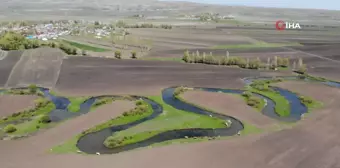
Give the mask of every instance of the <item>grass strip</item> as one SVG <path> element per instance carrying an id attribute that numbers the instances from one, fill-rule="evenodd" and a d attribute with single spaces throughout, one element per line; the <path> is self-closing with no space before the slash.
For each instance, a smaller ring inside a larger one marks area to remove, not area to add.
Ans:
<path id="1" fill-rule="evenodd" d="M 70 97 L 68 98 L 70 102 L 70 103 L 67 108 L 69 110 L 67 111 L 74 112 L 78 112 L 80 109 L 80 105 L 88 99 L 90 97 Z"/>
<path id="2" fill-rule="evenodd" d="M 85 44 L 80 43 L 66 40 L 62 40 L 62 41 L 71 45 L 80 49 L 90 51 L 97 52 L 101 52 L 110 51 L 110 50 L 102 48 L 92 46 Z"/>

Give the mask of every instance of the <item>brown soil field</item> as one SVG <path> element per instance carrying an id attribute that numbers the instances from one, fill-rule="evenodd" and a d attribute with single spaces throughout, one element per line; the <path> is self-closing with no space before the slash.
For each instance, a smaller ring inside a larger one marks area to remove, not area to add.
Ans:
<path id="1" fill-rule="evenodd" d="M 115 46 L 110 42 L 106 40 L 100 39 L 91 38 L 78 36 L 69 36 L 64 38 L 67 39 L 65 40 L 76 42 L 87 45 L 101 48 L 110 50 L 111 51 L 99 52 L 87 51 L 87 56 L 102 57 L 109 57 L 114 58 L 114 51 L 118 50 L 121 51 L 121 57 L 125 59 L 130 58 L 131 56 L 131 52 L 134 51 L 137 53 L 137 57 L 141 57 L 146 55 L 150 52 L 146 50 L 141 51 L 143 50 L 139 49 L 141 48 L 129 46 L 127 47 L 123 45 L 115 45 Z"/>
<path id="2" fill-rule="evenodd" d="M 193 44 L 207 45 L 228 44 L 249 44 L 255 41 L 255 40 L 248 37 L 241 36 L 237 35 L 229 34 L 226 32 L 215 29 L 190 28 L 175 28 L 170 30 L 162 29 L 131 29 L 131 33 L 144 38 L 149 38 L 158 40 L 171 41 L 190 42 Z"/>
<path id="3" fill-rule="evenodd" d="M 56 87 L 57 90 L 66 94 L 86 95 L 99 94 L 106 94 L 113 93 L 118 94 L 159 95 L 161 90 L 170 86 L 185 85 L 192 86 L 232 88 L 242 88 L 243 86 L 242 78 L 250 76 L 258 76 L 261 71 L 253 71 L 237 68 L 233 68 L 195 64 L 188 64 L 165 61 L 122 60 L 119 60 L 106 58 L 84 57 L 71 57 L 68 59 L 64 60 Z"/>
<path id="4" fill-rule="evenodd" d="M 21 57 L 22 53 L 22 51 L 10 51 L 12 52 L 8 52 L 7 56 L 4 59 L 0 60 L 0 85 L 1 87 L 5 86 L 5 85 L 10 74 L 14 66 L 18 61 Z"/>
<path id="5" fill-rule="evenodd" d="M 20 59 L 13 69 L 10 75 L 6 84 L 7 87 L 15 87 L 26 86 L 34 83 L 35 84 L 53 88 L 58 78 L 63 58 L 65 54 L 61 50 L 57 49 L 49 48 L 37 48 L 39 49 L 26 50 L 22 55 Z"/>
<path id="6" fill-rule="evenodd" d="M 34 99 L 35 101 L 38 97 L 39 96 L 23 95 L 0 95 L 0 117 L 3 117 L 8 116 L 14 113 L 19 112 L 26 109 L 32 108 L 35 106 Z"/>
<path id="7" fill-rule="evenodd" d="M 253 108 L 247 105 L 241 96 L 237 95 L 221 93 L 215 93 L 203 91 L 186 91 L 181 97 L 188 102 L 207 108 L 219 113 L 232 116 L 240 120 L 245 122 L 256 126 L 260 128 L 264 128 L 272 126 L 275 122 L 274 120 L 261 114 L 260 112 Z"/>

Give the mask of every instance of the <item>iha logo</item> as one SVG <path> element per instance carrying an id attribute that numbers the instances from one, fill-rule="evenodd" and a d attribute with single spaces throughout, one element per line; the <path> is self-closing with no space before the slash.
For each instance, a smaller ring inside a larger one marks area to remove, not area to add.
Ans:
<path id="1" fill-rule="evenodd" d="M 280 20 L 276 22 L 276 29 L 282 31 L 280 30 L 291 29 L 301 29 L 301 27 L 299 23 L 291 22 L 285 22 L 281 20 Z"/>

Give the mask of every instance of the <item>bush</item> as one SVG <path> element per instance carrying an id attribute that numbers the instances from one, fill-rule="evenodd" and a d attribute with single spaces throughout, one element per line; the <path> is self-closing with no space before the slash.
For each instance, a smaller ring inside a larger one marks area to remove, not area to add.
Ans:
<path id="1" fill-rule="evenodd" d="M 113 148 L 121 145 L 124 139 L 125 138 L 119 138 L 119 139 L 111 136 L 109 137 L 104 141 L 104 145 L 108 148 Z"/>
<path id="2" fill-rule="evenodd" d="M 299 98 L 302 103 L 305 104 L 312 104 L 313 102 L 314 101 L 310 98 L 302 96 L 299 97 Z"/>
<path id="3" fill-rule="evenodd" d="M 87 55 L 87 54 L 86 50 L 82 50 L 82 54 L 83 56 Z"/>
<path id="4" fill-rule="evenodd" d="M 137 57 L 137 53 L 134 51 L 131 52 L 131 57 L 132 59 L 136 59 Z"/>
<path id="5" fill-rule="evenodd" d="M 38 88 L 35 84 L 32 84 L 28 86 L 29 92 L 32 94 L 36 93 Z"/>
<path id="6" fill-rule="evenodd" d="M 307 68 L 305 64 L 302 65 L 295 71 L 300 74 L 305 74 L 307 70 Z"/>
<path id="7" fill-rule="evenodd" d="M 261 62 L 259 58 L 249 61 L 249 63 L 248 68 L 251 69 L 259 69 L 261 66 Z"/>
<path id="8" fill-rule="evenodd" d="M 174 96 L 177 96 L 185 91 L 185 88 L 182 86 L 178 87 L 174 90 Z"/>
<path id="9" fill-rule="evenodd" d="M 40 108 L 48 104 L 49 101 L 43 98 L 40 98 L 34 101 L 35 102 L 35 106 L 36 108 Z"/>
<path id="10" fill-rule="evenodd" d="M 246 60 L 243 58 L 236 58 L 236 65 L 237 65 L 242 68 L 246 68 L 247 64 Z"/>
<path id="11" fill-rule="evenodd" d="M 258 107 L 260 104 L 261 100 L 258 98 L 253 96 L 251 97 L 247 100 L 247 104 L 250 106 L 254 107 Z"/>
<path id="12" fill-rule="evenodd" d="M 246 91 L 242 93 L 242 96 L 248 98 L 250 98 L 252 95 L 252 93 L 248 91 Z"/>
<path id="13" fill-rule="evenodd" d="M 115 58 L 120 59 L 121 59 L 121 51 L 117 50 L 116 52 L 115 50 L 114 56 L 115 54 Z"/>
<path id="14" fill-rule="evenodd" d="M 190 55 L 188 50 L 187 49 L 184 53 L 184 54 L 182 58 L 183 61 L 187 63 L 188 61 L 189 63 L 189 57 Z"/>
<path id="15" fill-rule="evenodd" d="M 144 102 L 143 100 L 137 100 L 135 104 L 136 104 L 136 106 L 142 105 Z"/>
<path id="16" fill-rule="evenodd" d="M 50 117 L 48 115 L 44 115 L 40 117 L 38 121 L 40 122 L 38 123 L 46 123 L 44 124 L 49 123 L 51 122 L 51 121 Z"/>
<path id="17" fill-rule="evenodd" d="M 7 133 L 12 133 L 18 130 L 17 129 L 15 126 L 16 125 L 10 124 L 8 125 L 4 128 L 4 131 Z"/>

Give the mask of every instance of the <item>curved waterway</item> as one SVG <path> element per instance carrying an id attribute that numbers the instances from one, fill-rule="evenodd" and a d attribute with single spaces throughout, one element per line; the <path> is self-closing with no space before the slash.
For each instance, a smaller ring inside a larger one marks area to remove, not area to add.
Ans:
<path id="1" fill-rule="evenodd" d="M 163 101 L 167 104 L 177 109 L 186 111 L 202 115 L 210 116 L 232 121 L 232 123 L 229 128 L 207 129 L 196 128 L 190 129 L 185 129 L 166 131 L 156 135 L 148 139 L 135 143 L 110 149 L 104 146 L 105 139 L 113 134 L 113 133 L 128 129 L 146 121 L 153 119 L 163 112 L 162 106 L 152 100 L 145 97 L 137 96 L 131 96 L 134 100 L 141 99 L 145 101 L 152 106 L 153 112 L 151 115 L 136 121 L 127 124 L 109 127 L 102 130 L 84 135 L 77 141 L 77 147 L 82 151 L 89 154 L 94 154 L 98 152 L 102 154 L 110 154 L 149 146 L 153 144 L 170 140 L 195 137 L 206 137 L 227 136 L 231 136 L 236 134 L 240 131 L 244 129 L 242 122 L 235 118 L 230 116 L 220 114 L 205 110 L 196 106 L 189 104 L 178 99 L 173 96 L 175 87 L 163 89 L 162 94 Z M 276 91 L 286 98 L 289 102 L 290 106 L 290 115 L 286 117 L 279 116 L 275 111 L 275 103 L 269 98 L 260 94 L 254 93 L 254 95 L 263 99 L 266 101 L 266 105 L 262 110 L 262 114 L 281 121 L 292 122 L 300 120 L 302 114 L 307 112 L 307 108 L 302 104 L 296 94 L 287 90 L 276 87 L 271 87 Z M 97 98 L 106 97 L 114 97 L 118 98 L 122 96 L 105 96 L 91 97 L 81 104 L 79 112 L 69 112 L 67 108 L 70 102 L 67 98 L 53 95 L 45 88 L 40 88 L 46 98 L 52 101 L 56 105 L 56 109 L 48 113 L 53 123 L 88 113 L 92 105 Z M 219 92 L 235 94 L 242 94 L 244 90 L 225 89 L 215 88 L 193 88 L 211 92 Z M 272 79 L 272 77 L 255 77 L 251 78 L 244 78 L 245 85 L 249 85 L 254 80 L 265 80 Z M 301 80 L 301 78 L 294 76 L 280 76 L 279 78 L 290 80 Z M 335 87 L 340 87 L 340 83 L 336 82 L 328 81 L 323 83 Z M 307 78 L 302 79 L 309 82 L 317 82 L 308 78 Z"/>
<path id="2" fill-rule="evenodd" d="M 146 121 L 154 118 L 163 112 L 162 106 L 151 100 L 146 98 L 142 98 L 150 104 L 151 104 L 154 111 L 150 116 L 134 122 L 128 124 L 110 127 L 97 132 L 87 134 L 83 136 L 78 140 L 77 147 L 82 151 L 86 153 L 93 154 L 97 152 L 104 154 L 111 154 L 134 149 L 142 147 L 146 147 L 156 143 L 177 139 L 197 137 L 204 137 L 227 136 L 231 136 L 236 134 L 244 128 L 243 124 L 238 120 L 230 116 L 220 114 L 205 110 L 195 106 L 181 101 L 173 96 L 175 87 L 171 87 L 163 90 L 162 95 L 163 101 L 177 109 L 192 112 L 197 114 L 210 116 L 220 118 L 225 120 L 229 120 L 232 122 L 229 128 L 208 129 L 202 129 L 198 128 L 190 129 L 184 129 L 167 131 L 163 132 L 145 140 L 136 143 L 130 144 L 124 146 L 113 148 L 108 148 L 103 145 L 105 139 L 113 134 L 113 133 L 124 130 Z"/>

